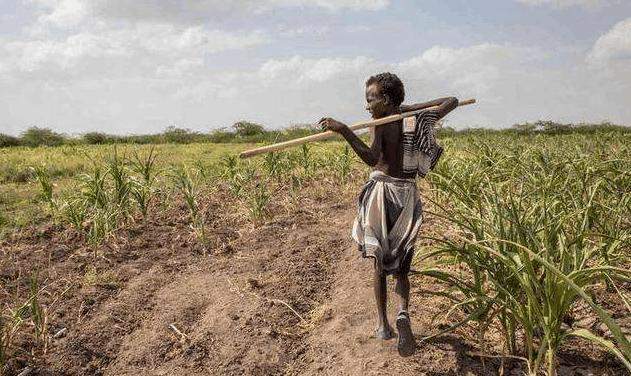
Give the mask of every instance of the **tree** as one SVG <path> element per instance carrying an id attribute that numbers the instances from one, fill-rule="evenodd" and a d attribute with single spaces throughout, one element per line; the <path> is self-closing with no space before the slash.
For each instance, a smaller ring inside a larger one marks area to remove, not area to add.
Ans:
<path id="1" fill-rule="evenodd" d="M 265 130 L 263 126 L 259 124 L 246 121 L 240 121 L 233 124 L 232 128 L 234 129 L 237 137 L 244 137 L 260 135 L 265 134 Z"/>
<path id="2" fill-rule="evenodd" d="M 0 133 L 0 148 L 7 147 L 15 146 L 19 146 L 20 142 L 19 138 L 5 134 Z"/>
<path id="3" fill-rule="evenodd" d="M 91 132 L 84 134 L 82 138 L 86 144 L 104 144 L 108 143 L 109 139 L 108 135 L 104 133 L 98 132 Z"/>
<path id="4" fill-rule="evenodd" d="M 55 132 L 48 128 L 31 127 L 24 131 L 21 136 L 21 140 L 24 145 L 35 147 L 36 146 L 58 146 L 64 143 L 65 139 L 63 135 Z"/>
<path id="5" fill-rule="evenodd" d="M 197 132 L 194 132 L 189 129 L 180 128 L 173 126 L 169 126 L 163 133 L 166 142 L 173 143 L 190 143 L 195 142 L 199 135 Z"/>

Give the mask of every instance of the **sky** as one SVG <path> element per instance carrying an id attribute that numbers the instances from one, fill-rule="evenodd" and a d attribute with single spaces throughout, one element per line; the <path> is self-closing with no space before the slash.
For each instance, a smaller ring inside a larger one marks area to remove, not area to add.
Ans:
<path id="1" fill-rule="evenodd" d="M 71 135 L 94 131 L 116 134 L 156 133 L 171 125 L 206 132 L 246 119 L 275 129 L 301 123 L 312 123 L 327 115 L 348 124 L 367 119 L 364 91 L 367 77 L 385 71 L 396 73 L 405 84 L 406 103 L 416 103 L 440 97 L 477 98 L 478 104 L 458 109 L 448 116 L 446 125 L 459 129 L 470 127 L 502 128 L 526 121 L 595 122 L 608 121 L 631 126 L 631 0 L 162 0 L 0 0 L 0 132 L 16 135 L 31 126 L 47 127 Z"/>

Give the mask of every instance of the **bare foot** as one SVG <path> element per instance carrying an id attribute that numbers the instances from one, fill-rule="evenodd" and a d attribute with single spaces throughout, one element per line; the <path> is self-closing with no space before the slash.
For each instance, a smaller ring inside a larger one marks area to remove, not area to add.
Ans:
<path id="1" fill-rule="evenodd" d="M 389 325 L 380 325 L 376 330 L 375 335 L 377 339 L 387 340 L 390 339 L 394 338 L 394 332 L 393 328 Z"/>
<path id="2" fill-rule="evenodd" d="M 407 312 L 402 312 L 397 316 L 396 323 L 399 338 L 397 346 L 399 354 L 404 357 L 412 355 L 415 351 L 416 344 L 413 335 L 410 324 L 410 320 Z"/>

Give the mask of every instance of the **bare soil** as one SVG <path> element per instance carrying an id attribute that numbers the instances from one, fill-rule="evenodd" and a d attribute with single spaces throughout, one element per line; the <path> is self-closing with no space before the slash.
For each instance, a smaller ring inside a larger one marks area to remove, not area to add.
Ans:
<path id="1" fill-rule="evenodd" d="M 498 375 L 500 359 L 480 357 L 467 328 L 420 344 L 417 353 L 404 359 L 397 354 L 396 340 L 380 341 L 373 336 L 375 325 L 371 262 L 361 258 L 349 236 L 355 212 L 355 194 L 360 188 L 357 182 L 337 195 L 316 194 L 334 189 L 322 189 L 305 194 L 297 203 L 274 206 L 271 219 L 254 225 L 234 208 L 233 199 L 222 190 L 205 199 L 210 234 L 205 248 L 191 233 L 185 208 L 178 200 L 168 209 L 156 205 L 148 220 L 138 219 L 96 250 L 89 248 L 74 230 L 51 224 L 35 228 L 0 245 L 0 303 L 14 307 L 27 298 L 30 271 L 39 270 L 42 304 L 48 308 L 48 331 L 51 337 L 64 328 L 66 332 L 51 340 L 46 351 L 27 333 L 18 337 L 15 345 L 21 349 L 8 364 L 8 375 L 17 374 L 30 366 L 32 375 L 256 375 L 287 374 L 370 375 L 374 374 L 413 375 Z M 560 354 L 560 375 L 622 375 L 625 371 L 615 359 L 584 341 L 571 341 Z M 448 303 L 423 292 L 437 288 L 430 279 L 412 277 L 411 323 L 417 339 L 441 329 L 440 315 Z M 446 232 L 428 215 L 421 231 Z M 518 374 L 523 368 L 517 361 L 506 366 L 506 374 Z M 490 336 L 488 353 L 497 347 L 500 338 Z M 394 319 L 394 304 L 390 303 L 390 317 Z M 613 305 L 612 312 L 623 312 Z"/>

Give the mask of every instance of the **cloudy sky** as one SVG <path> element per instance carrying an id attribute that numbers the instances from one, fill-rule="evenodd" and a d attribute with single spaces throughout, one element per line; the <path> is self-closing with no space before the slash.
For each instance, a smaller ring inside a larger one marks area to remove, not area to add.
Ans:
<path id="1" fill-rule="evenodd" d="M 480 104 L 455 111 L 446 123 L 457 128 L 480 126 L 500 128 L 519 122 L 546 119 L 569 122 L 606 120 L 631 125 L 631 0 L 615 0 L 185 0 L 0 0 L 0 132 L 17 134 L 31 125 L 46 126 L 71 135 L 95 130 L 121 134 L 159 132 L 170 124 L 202 131 L 228 126 L 241 119 L 259 122 L 271 128 L 313 121 L 325 115 L 350 123 L 368 118 L 364 108 L 364 81 L 372 74 L 388 70 L 400 76 L 406 87 L 407 104 L 446 95 L 478 99 Z"/>

